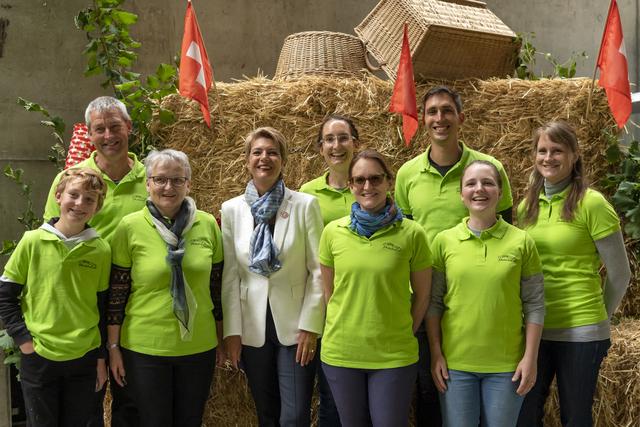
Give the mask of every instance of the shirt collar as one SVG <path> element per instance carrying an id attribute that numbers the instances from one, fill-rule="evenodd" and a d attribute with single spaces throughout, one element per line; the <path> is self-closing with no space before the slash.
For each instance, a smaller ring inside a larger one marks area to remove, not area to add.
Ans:
<path id="1" fill-rule="evenodd" d="M 465 165 L 468 159 L 469 155 L 469 150 L 462 140 L 458 142 L 458 143 L 462 151 L 461 158 L 453 165 L 448 173 L 453 170 L 458 169 L 461 165 Z M 432 146 L 433 145 L 429 145 L 427 149 L 423 155 L 421 172 L 434 172 L 440 174 L 435 169 L 429 162 L 429 156 Z"/>
<path id="2" fill-rule="evenodd" d="M 488 229 L 481 231 L 480 239 L 484 240 L 487 236 L 493 238 L 502 239 L 506 232 L 508 228 L 508 224 L 504 221 L 500 215 L 498 215 L 498 219 L 494 225 Z M 473 233 L 468 227 L 469 217 L 465 217 L 460 224 L 456 227 L 456 231 L 457 237 L 461 241 L 470 239 L 476 237 Z"/>

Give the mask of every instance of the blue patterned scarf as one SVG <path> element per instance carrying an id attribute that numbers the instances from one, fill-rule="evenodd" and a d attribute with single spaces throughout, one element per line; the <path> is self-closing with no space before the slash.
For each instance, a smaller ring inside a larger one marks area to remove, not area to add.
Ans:
<path id="1" fill-rule="evenodd" d="M 255 225 L 253 233 L 250 240 L 250 252 L 249 267 L 250 271 L 266 277 L 281 268 L 281 264 L 277 257 L 278 253 L 271 231 L 269 227 L 269 223 L 275 216 L 284 198 L 285 187 L 282 179 L 279 179 L 273 187 L 262 196 L 260 197 L 252 180 L 247 185 L 244 196 L 245 200 L 250 206 Z"/>
<path id="2" fill-rule="evenodd" d="M 377 214 L 371 214 L 362 209 L 359 203 L 355 202 L 352 204 L 351 213 L 351 221 L 350 228 L 360 235 L 369 238 L 378 230 L 386 226 L 402 220 L 403 217 L 401 209 L 395 203 L 392 199 L 388 197 L 386 205 L 383 211 Z"/>

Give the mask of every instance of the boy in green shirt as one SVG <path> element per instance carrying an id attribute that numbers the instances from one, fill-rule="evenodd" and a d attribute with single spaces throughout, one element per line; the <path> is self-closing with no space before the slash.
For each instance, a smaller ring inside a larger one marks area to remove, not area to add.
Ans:
<path id="1" fill-rule="evenodd" d="M 89 168 L 72 168 L 63 173 L 55 192 L 55 199 L 60 209 L 60 217 L 53 218 L 38 229 L 26 232 L 10 258 L 0 279 L 0 316 L 21 352 L 21 382 L 26 408 L 28 426 L 86 425 L 96 410 L 95 392 L 102 389 L 107 377 L 103 346 L 105 335 L 102 314 L 107 294 L 110 269 L 110 247 L 87 223 L 102 206 L 108 188 L 99 173 Z"/>

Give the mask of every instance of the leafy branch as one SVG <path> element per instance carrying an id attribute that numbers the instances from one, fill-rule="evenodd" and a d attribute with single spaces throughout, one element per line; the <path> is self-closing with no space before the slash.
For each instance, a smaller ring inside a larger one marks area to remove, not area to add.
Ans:
<path id="1" fill-rule="evenodd" d="M 521 79 L 532 80 L 537 80 L 544 77 L 553 78 L 571 78 L 575 76 L 578 60 L 583 61 L 589 58 L 585 52 L 573 52 L 569 58 L 565 61 L 560 61 L 550 53 L 539 52 L 531 42 L 535 37 L 535 33 L 519 33 L 516 38 L 516 42 L 520 43 L 521 47 L 516 64 L 516 76 Z M 539 56 L 541 56 L 553 66 L 553 73 L 548 76 L 544 76 L 541 72 L 540 76 L 536 75 L 533 69 Z"/>

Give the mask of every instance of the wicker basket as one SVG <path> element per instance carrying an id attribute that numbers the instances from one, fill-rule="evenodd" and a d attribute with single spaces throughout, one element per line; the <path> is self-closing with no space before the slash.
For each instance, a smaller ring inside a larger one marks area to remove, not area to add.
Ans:
<path id="1" fill-rule="evenodd" d="M 368 51 L 381 65 L 383 69 L 391 79 L 395 81 L 402 41 L 403 24 L 407 21 L 409 28 L 409 39 L 414 67 L 414 73 L 417 79 L 432 78 L 451 79 L 501 77 L 513 74 L 519 46 L 515 40 L 516 34 L 510 29 L 480 1 L 468 0 L 381 0 L 362 22 L 355 28 L 355 32 L 365 44 Z"/>
<path id="2" fill-rule="evenodd" d="M 285 38 L 274 77 L 274 80 L 284 80 L 310 74 L 321 75 L 353 76 L 360 73 L 364 69 L 368 68 L 365 49 L 361 40 L 354 36 L 348 34 L 322 31 L 312 31 L 293 34 Z"/>

